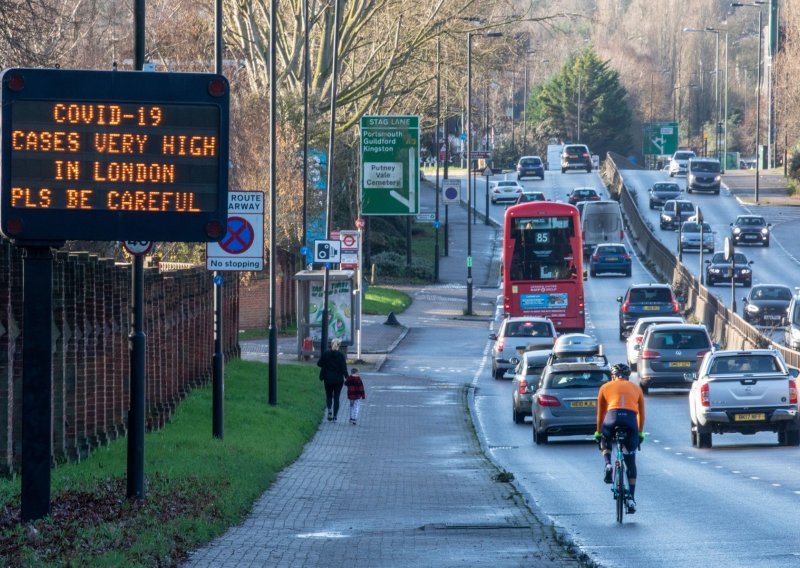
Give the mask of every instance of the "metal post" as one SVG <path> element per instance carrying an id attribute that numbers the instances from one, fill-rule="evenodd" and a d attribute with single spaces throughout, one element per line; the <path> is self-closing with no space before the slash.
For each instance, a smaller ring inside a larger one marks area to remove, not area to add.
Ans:
<path id="1" fill-rule="evenodd" d="M 699 261 L 699 268 L 700 284 L 703 285 L 704 283 L 704 239 L 704 228 L 703 226 L 704 220 L 701 209 L 698 207 L 696 216 L 698 220 L 700 231 L 700 238 Z"/>
<path id="2" fill-rule="evenodd" d="M 727 134 L 728 118 L 728 92 L 729 88 L 728 83 L 728 51 L 729 47 L 728 40 L 728 33 L 726 30 L 725 35 L 725 51 L 724 74 L 724 116 L 723 121 L 724 135 L 723 148 L 725 160 L 722 167 L 722 173 L 724 173 L 727 165 L 728 147 L 728 138 Z"/>
<path id="3" fill-rule="evenodd" d="M 682 263 L 682 244 L 681 240 L 682 230 L 682 217 L 679 211 L 675 210 L 678 216 L 678 238 L 677 243 L 678 261 Z"/>
<path id="4" fill-rule="evenodd" d="M 755 185 L 755 202 L 759 203 L 760 163 L 760 157 L 759 153 L 760 145 L 760 112 L 761 90 L 761 81 L 762 77 L 761 66 L 761 60 L 762 38 L 763 34 L 762 25 L 762 10 L 759 8 L 758 29 L 759 29 L 758 42 L 757 75 L 756 118 L 756 162 Z"/>
<path id="5" fill-rule="evenodd" d="M 489 217 L 490 213 L 489 206 L 490 199 L 489 198 L 489 182 L 490 176 L 487 174 L 485 177 L 485 212 L 486 210 L 484 224 L 489 226 Z M 487 165 L 486 172 L 489 172 L 489 167 Z"/>
<path id="6" fill-rule="evenodd" d="M 722 162 L 720 158 L 720 108 L 719 85 L 719 31 L 715 31 L 715 50 L 716 54 L 715 59 L 715 122 L 714 128 L 715 138 L 715 152 L 718 159 Z"/>
<path id="7" fill-rule="evenodd" d="M 269 301 L 269 362 L 268 401 L 270 405 L 277 405 L 277 390 L 278 368 L 276 307 L 277 301 L 277 268 L 277 169 L 276 165 L 277 155 L 277 107 L 276 103 L 277 95 L 277 67 L 276 47 L 277 41 L 276 34 L 270 33 L 269 71 L 270 93 L 270 112 L 269 116 L 270 138 L 269 148 L 270 158 L 270 207 L 269 280 L 270 284 Z M 278 0 L 271 0 L 270 25 L 271 30 L 277 30 L 277 14 Z"/>
<path id="8" fill-rule="evenodd" d="M 467 210 L 468 214 L 467 233 L 467 298 L 466 315 L 472 315 L 473 312 L 472 307 L 472 259 L 471 255 L 472 243 L 472 225 L 469 221 L 469 215 L 472 205 L 471 193 L 472 183 L 472 177 L 471 172 L 472 168 L 471 157 L 472 135 L 472 124 L 471 120 L 472 110 L 472 96 L 471 55 L 472 33 L 468 31 L 467 36 L 467 146 Z"/>
<path id="9" fill-rule="evenodd" d="M 448 180 L 450 152 L 448 125 L 447 115 L 443 123 L 444 135 L 444 142 L 446 146 L 445 160 L 443 174 L 443 179 Z M 449 253 L 448 242 L 448 204 L 445 202 L 445 214 L 444 233 L 443 237 L 444 243 L 444 247 L 443 256 L 447 257 Z M 447 92 L 447 88 L 445 88 L 445 96 Z M 447 109 L 447 102 L 446 100 L 445 108 Z"/>
<path id="10" fill-rule="evenodd" d="M 222 287 L 224 281 L 219 271 L 214 271 L 213 275 L 214 347 L 214 353 L 212 359 L 212 436 L 221 440 L 224 435 L 224 356 L 222 350 L 223 318 L 222 301 Z M 223 72 L 223 13 L 222 0 L 215 0 L 215 72 L 220 76 Z"/>
<path id="11" fill-rule="evenodd" d="M 21 499 L 21 520 L 25 522 L 46 517 L 50 512 L 51 467 L 52 443 L 51 439 L 52 421 L 52 366 L 51 351 L 52 329 L 52 253 L 49 246 L 26 246 L 23 264 L 23 304 L 24 338 L 22 352 L 23 365 L 22 390 Z"/>
<path id="12" fill-rule="evenodd" d="M 308 109 L 310 54 L 309 53 L 309 11 L 308 0 L 303 0 L 303 32 L 304 36 L 303 43 L 303 70 L 303 79 L 304 83 L 303 88 L 303 185 L 302 216 L 302 233 L 301 248 L 307 246 L 307 201 L 308 179 Z M 304 255 L 303 265 L 307 263 L 306 255 Z"/>
<path id="13" fill-rule="evenodd" d="M 514 123 L 515 111 L 515 73 L 512 68 L 511 72 L 512 76 L 511 103 L 511 114 L 510 118 L 511 122 L 511 150 L 512 156 L 516 156 L 515 131 Z"/>
<path id="14" fill-rule="evenodd" d="M 127 498 L 144 499 L 144 455 L 145 409 L 146 337 L 143 330 L 144 300 L 144 275 L 143 256 L 137 254 L 133 260 L 130 304 L 132 325 L 129 335 L 130 363 L 130 397 L 128 417 L 127 472 Z M 141 71 L 144 65 L 145 43 L 145 0 L 135 0 L 135 56 L 134 69 Z"/>
<path id="15" fill-rule="evenodd" d="M 439 278 L 439 208 L 441 187 L 439 180 L 440 152 L 441 154 L 439 132 L 441 121 L 440 88 L 440 37 L 437 36 L 436 65 L 436 130 L 435 134 L 436 160 L 435 208 L 435 228 L 434 263 L 434 282 L 438 282 Z M 446 146 L 444 157 L 446 164 L 448 155 L 448 149 Z"/>
<path id="16" fill-rule="evenodd" d="M 326 239 L 330 239 L 331 230 L 332 200 L 332 193 L 334 189 L 334 152 L 336 116 L 336 105 L 339 56 L 338 51 L 340 16 L 340 0 L 334 0 L 334 18 L 332 74 L 331 91 L 329 135 L 327 185 L 325 231 Z M 322 317 L 321 353 L 327 348 L 328 339 L 329 277 L 329 263 L 326 263 L 323 282 L 324 294 Z"/>
<path id="17" fill-rule="evenodd" d="M 731 255 L 731 309 L 734 314 L 737 312 L 737 308 L 735 292 L 735 248 Z M 731 247 L 733 250 L 733 243 L 731 240 Z"/>
<path id="18" fill-rule="evenodd" d="M 525 59 L 524 69 L 523 108 L 522 112 L 523 118 L 523 125 L 522 148 L 521 155 L 527 155 L 527 110 L 528 88 L 528 57 L 526 52 Z"/>

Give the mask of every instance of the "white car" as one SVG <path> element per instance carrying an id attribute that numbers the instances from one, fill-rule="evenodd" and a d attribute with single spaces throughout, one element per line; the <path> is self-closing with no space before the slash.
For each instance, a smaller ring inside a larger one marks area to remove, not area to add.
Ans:
<path id="1" fill-rule="evenodd" d="M 687 174 L 689 159 L 696 157 L 695 152 L 690 150 L 678 150 L 673 155 L 669 163 L 669 173 L 670 177 L 674 177 L 676 175 L 685 175 Z"/>
<path id="2" fill-rule="evenodd" d="M 490 198 L 492 203 L 496 204 L 502 201 L 513 203 L 516 203 L 518 197 L 524 190 L 523 186 L 514 180 L 500 180 L 498 181 L 490 181 L 489 184 Z"/>
<path id="3" fill-rule="evenodd" d="M 632 370 L 636 371 L 639 355 L 639 348 L 646 329 L 652 325 L 664 323 L 686 323 L 682 317 L 672 316 L 660 316 L 658 317 L 646 317 L 638 319 L 633 328 L 626 342 L 626 351 L 628 364 Z"/>
<path id="4" fill-rule="evenodd" d="M 532 350 L 550 349 L 556 340 L 557 333 L 551 320 L 543 317 L 521 316 L 505 318 L 501 323 L 496 333 L 489 334 L 489 338 L 494 342 L 492 346 L 492 372 L 495 379 L 502 379 L 507 370 L 513 370 L 519 362 L 524 352 Z"/>

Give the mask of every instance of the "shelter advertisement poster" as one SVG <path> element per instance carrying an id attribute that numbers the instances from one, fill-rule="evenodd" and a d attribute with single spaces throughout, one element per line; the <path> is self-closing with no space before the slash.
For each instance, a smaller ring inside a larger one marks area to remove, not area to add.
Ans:
<path id="1" fill-rule="evenodd" d="M 352 286 L 350 280 L 340 282 L 329 282 L 328 311 L 328 339 L 338 338 L 347 343 L 353 344 L 352 307 Z M 309 313 L 309 321 L 311 328 L 310 335 L 315 342 L 321 341 L 322 331 L 322 315 L 324 303 L 324 290 L 322 284 L 313 283 L 310 288 Z"/>

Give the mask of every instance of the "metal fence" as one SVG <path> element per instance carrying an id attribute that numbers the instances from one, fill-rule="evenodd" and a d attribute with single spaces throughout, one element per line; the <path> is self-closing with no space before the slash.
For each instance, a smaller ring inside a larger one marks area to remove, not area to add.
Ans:
<path id="1" fill-rule="evenodd" d="M 776 343 L 729 309 L 703 285 L 695 277 L 678 259 L 675 253 L 661 242 L 643 219 L 635 200 L 626 186 L 617 164 L 628 160 L 609 151 L 604 174 L 609 185 L 609 191 L 617 196 L 627 223 L 628 233 L 632 242 L 648 265 L 662 279 L 672 285 L 677 294 L 683 298 L 684 315 L 705 325 L 715 342 L 727 349 L 743 349 L 772 347 L 781 352 L 788 365 L 800 369 L 800 353 Z"/>

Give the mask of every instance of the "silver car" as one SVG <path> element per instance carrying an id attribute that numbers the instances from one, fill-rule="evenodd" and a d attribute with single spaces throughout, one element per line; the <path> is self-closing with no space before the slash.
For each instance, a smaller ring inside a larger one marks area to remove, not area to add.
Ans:
<path id="1" fill-rule="evenodd" d="M 658 317 L 647 317 L 638 319 L 626 341 L 626 349 L 628 365 L 634 372 L 637 368 L 639 355 L 639 351 L 645 331 L 652 325 L 659 323 L 684 323 L 684 319 L 679 316 L 662 316 Z"/>
<path id="2" fill-rule="evenodd" d="M 551 352 L 550 350 L 539 350 L 523 352 L 521 361 L 517 364 L 512 381 L 512 403 L 513 419 L 516 424 L 522 424 L 527 416 L 531 416 L 531 399 Z"/>
<path id="3" fill-rule="evenodd" d="M 681 224 L 680 237 L 680 246 L 682 251 L 697 250 L 701 250 L 701 228 L 700 223 L 693 221 L 687 221 Z M 713 253 L 715 249 L 715 242 L 714 233 L 709 223 L 704 222 L 702 225 L 702 249 L 707 252 Z"/>
<path id="4" fill-rule="evenodd" d="M 551 348 L 556 340 L 557 333 L 553 324 L 548 318 L 527 316 L 505 318 L 501 323 L 497 332 L 489 334 L 489 338 L 494 341 L 492 348 L 492 371 L 495 379 L 501 379 L 507 370 L 514 368 L 525 351 Z"/>
<path id="5" fill-rule="evenodd" d="M 593 362 L 563 363 L 556 362 L 546 367 L 532 398 L 533 442 L 538 445 L 546 444 L 551 436 L 590 435 L 596 430 L 596 408 L 598 392 L 601 386 L 611 380 L 609 364 L 603 358 Z"/>
<path id="6" fill-rule="evenodd" d="M 647 329 L 641 343 L 638 362 L 639 381 L 644 394 L 648 394 L 650 388 L 691 388 L 691 381 L 686 379 L 685 374 L 696 373 L 704 356 L 715 348 L 704 325 L 694 324 L 654 324 Z"/>

